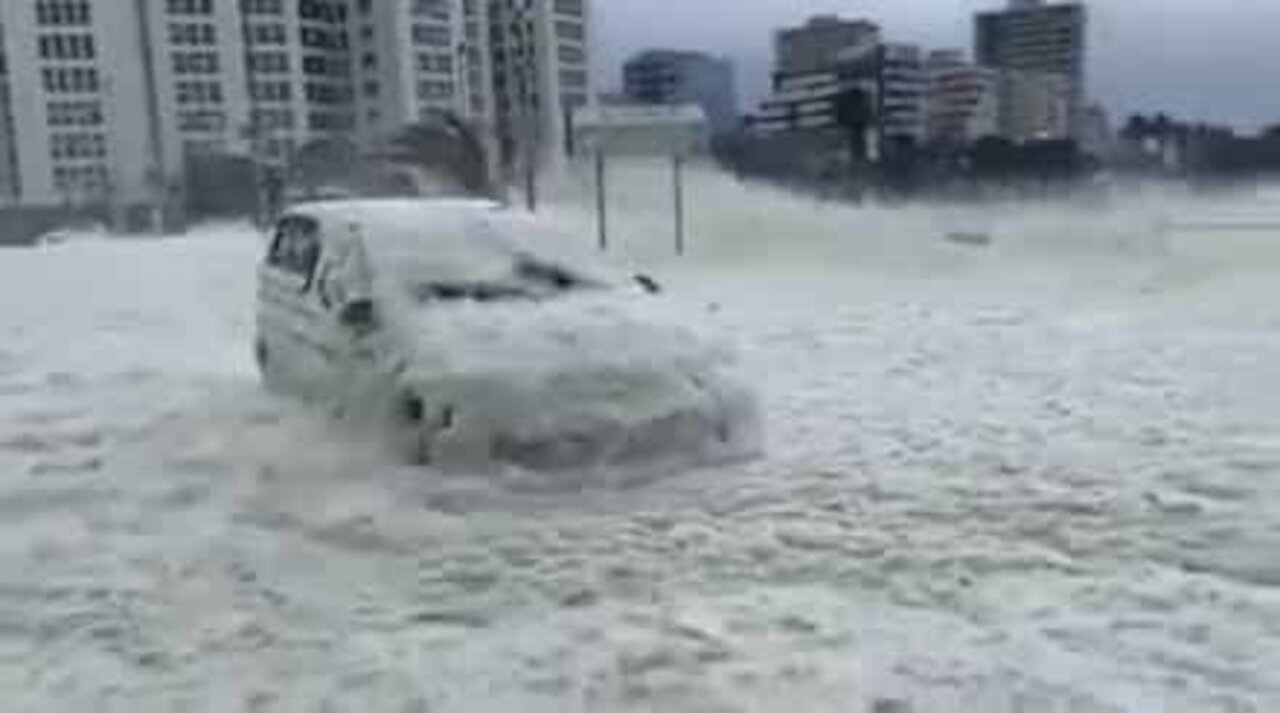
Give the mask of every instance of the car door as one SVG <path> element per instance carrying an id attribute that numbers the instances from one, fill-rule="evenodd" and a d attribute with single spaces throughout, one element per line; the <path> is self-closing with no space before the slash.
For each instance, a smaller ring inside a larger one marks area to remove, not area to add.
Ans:
<path id="1" fill-rule="evenodd" d="M 286 389 L 305 398 L 323 398 L 329 359 L 322 334 L 324 326 L 324 311 L 315 295 L 315 278 L 322 251 L 319 220 L 306 215 L 290 215 L 280 220 L 260 280 L 260 331 L 268 372 Z"/>
<path id="2" fill-rule="evenodd" d="M 373 300 L 372 280 L 362 242 L 349 232 L 346 236 L 326 235 L 323 243 L 325 247 L 315 279 L 315 296 L 326 315 L 322 335 L 330 357 L 327 378 L 330 385 L 328 391 L 345 406 L 361 399 L 367 390 L 366 383 L 376 370 L 376 361 L 386 337 L 377 320 L 377 309 Z"/>

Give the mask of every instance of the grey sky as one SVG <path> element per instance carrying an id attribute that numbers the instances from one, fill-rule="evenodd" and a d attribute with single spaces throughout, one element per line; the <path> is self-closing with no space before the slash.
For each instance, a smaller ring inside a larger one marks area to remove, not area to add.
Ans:
<path id="1" fill-rule="evenodd" d="M 1134 110 L 1166 109 L 1182 117 L 1202 118 L 1250 126 L 1280 121 L 1280 87 L 1274 78 L 1280 71 L 1280 0 L 1097 0 L 1089 3 L 1091 14 L 1090 92 L 1119 118 Z M 880 21 L 890 39 L 922 43 L 928 47 L 971 47 L 971 16 L 975 10 L 1004 6 L 1006 0 L 596 0 L 603 48 L 601 87 L 617 87 L 620 63 L 630 52 L 652 46 L 705 50 L 730 56 L 737 63 L 744 104 L 758 99 L 765 89 L 770 62 L 772 28 L 796 23 L 818 12 L 837 12 L 849 17 L 867 17 Z"/>

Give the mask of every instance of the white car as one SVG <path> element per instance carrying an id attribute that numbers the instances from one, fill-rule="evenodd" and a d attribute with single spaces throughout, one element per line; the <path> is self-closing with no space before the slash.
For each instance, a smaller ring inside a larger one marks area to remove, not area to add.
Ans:
<path id="1" fill-rule="evenodd" d="M 479 201 L 380 200 L 327 202 L 297 207 L 280 219 L 260 271 L 256 355 L 267 388 L 327 406 L 358 424 L 372 424 L 414 462 L 448 468 L 509 464 L 540 471 L 635 463 L 706 463 L 750 457 L 760 448 L 760 423 L 754 395 L 730 374 L 732 360 L 726 352 L 656 318 L 639 317 L 657 303 L 657 285 L 647 278 L 609 279 L 546 256 L 555 253 L 557 237 L 528 217 Z"/>

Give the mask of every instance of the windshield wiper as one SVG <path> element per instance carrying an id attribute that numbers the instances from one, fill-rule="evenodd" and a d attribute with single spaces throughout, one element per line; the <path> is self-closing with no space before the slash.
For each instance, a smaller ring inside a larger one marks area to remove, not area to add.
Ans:
<path id="1" fill-rule="evenodd" d="M 486 283 L 430 283 L 419 287 L 415 294 L 420 301 L 465 301 L 488 302 L 521 299 L 531 299 L 535 296 L 529 291 L 517 286 Z"/>

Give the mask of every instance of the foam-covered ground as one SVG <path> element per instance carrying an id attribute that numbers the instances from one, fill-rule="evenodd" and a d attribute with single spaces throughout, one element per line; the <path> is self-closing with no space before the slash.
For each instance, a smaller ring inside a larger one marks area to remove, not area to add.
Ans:
<path id="1" fill-rule="evenodd" d="M 671 316 L 736 343 L 764 398 L 770 455 L 750 465 L 680 474 L 640 486 L 531 494 L 502 482 L 398 467 L 334 426 L 260 392 L 250 357 L 256 236 L 223 229 L 167 241 L 96 241 L 0 253 L 0 686 L 10 711 L 863 711 L 1199 711 L 1269 711 L 1280 705 L 1280 310 L 1274 296 L 1280 256 L 1267 233 L 1158 233 L 1152 227 L 1174 215 L 1280 215 L 1255 197 L 1207 204 L 1134 199 L 1121 208 L 894 211 L 834 208 L 705 176 L 695 178 L 689 260 L 659 259 L 666 228 L 658 198 L 618 216 L 618 245 L 669 284 Z M 980 250 L 941 241 L 948 231 L 989 231 L 994 245 Z M 566 223 L 590 224 L 572 205 L 552 211 Z"/>

